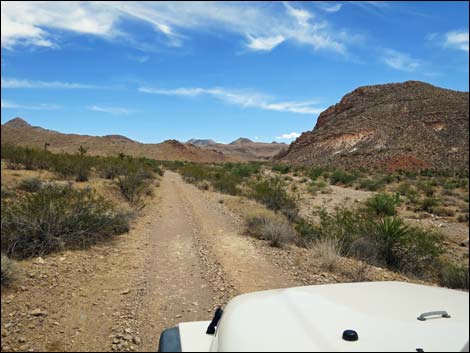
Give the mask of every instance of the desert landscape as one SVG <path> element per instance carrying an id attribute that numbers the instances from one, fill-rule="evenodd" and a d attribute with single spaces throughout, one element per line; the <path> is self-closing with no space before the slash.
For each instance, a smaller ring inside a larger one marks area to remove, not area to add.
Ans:
<path id="1" fill-rule="evenodd" d="M 404 141 L 401 150 L 413 150 L 413 164 L 407 154 L 390 165 L 377 164 L 355 169 L 316 162 L 314 154 L 308 164 L 289 163 L 290 150 L 279 160 L 279 155 L 263 162 L 252 142 L 245 142 L 245 155 L 255 155 L 252 161 L 234 162 L 232 152 L 201 153 L 198 143 L 165 143 L 172 151 L 143 145 L 142 150 L 127 148 L 113 156 L 106 150 L 112 143 L 105 137 L 73 137 L 31 126 L 24 119 L 16 118 L 2 126 L 2 252 L 2 346 L 3 350 L 92 351 L 112 350 L 121 351 L 153 350 L 158 344 L 158 332 L 181 321 L 206 320 L 217 307 L 239 294 L 267 289 L 327 283 L 397 280 L 468 290 L 468 231 L 469 213 L 467 156 L 461 154 L 455 169 L 438 168 L 433 163 L 444 158 L 409 148 Z M 452 139 L 452 144 L 466 150 L 468 141 L 468 92 L 463 98 L 457 120 L 467 123 L 461 140 Z M 358 153 L 363 153 L 361 138 L 339 143 L 339 148 L 359 146 Z M 434 137 L 446 141 L 448 134 L 443 126 Z M 146 148 L 155 148 L 150 156 L 159 158 L 143 157 Z M 118 137 L 122 143 L 135 144 L 127 138 Z M 296 144 L 314 148 L 303 142 L 304 134 Z M 201 155 L 212 159 L 209 163 L 197 158 Z M 87 202 L 86 211 L 79 208 L 82 202 Z"/>
<path id="2" fill-rule="evenodd" d="M 284 1 L 280 2 L 159 2 L 3 1 L 1 18 L 1 352 L 114 352 L 270 350 L 287 351 L 392 351 L 397 347 L 415 351 L 468 351 L 469 235 L 469 2 Z"/>

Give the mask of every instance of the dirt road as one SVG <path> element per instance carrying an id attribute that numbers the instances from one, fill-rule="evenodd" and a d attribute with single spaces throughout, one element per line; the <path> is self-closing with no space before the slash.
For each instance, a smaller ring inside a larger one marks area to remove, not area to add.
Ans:
<path id="1" fill-rule="evenodd" d="M 93 351 L 121 350 L 156 351 L 160 331 L 181 321 L 209 320 L 215 308 L 237 294 L 266 289 L 279 288 L 296 285 L 295 281 L 279 269 L 268 256 L 243 234 L 240 226 L 223 204 L 217 202 L 205 192 L 183 182 L 178 174 L 167 171 L 155 196 L 144 210 L 144 215 L 137 219 L 131 232 L 112 243 L 101 245 L 85 251 L 69 252 L 20 263 L 20 277 L 12 288 L 2 291 L 2 350 Z"/>

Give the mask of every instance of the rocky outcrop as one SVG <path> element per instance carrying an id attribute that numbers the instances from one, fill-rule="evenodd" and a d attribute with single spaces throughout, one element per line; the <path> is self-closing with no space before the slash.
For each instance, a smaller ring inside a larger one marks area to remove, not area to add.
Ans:
<path id="1" fill-rule="evenodd" d="M 338 166 L 346 168 L 413 169 L 433 168 L 440 169 L 468 169 L 469 157 L 469 93 L 454 91 L 437 87 L 418 81 L 409 81 L 402 83 L 398 83 L 360 87 L 343 97 L 340 102 L 321 113 L 313 131 L 305 132 L 291 144 L 286 154 L 277 156 L 278 160 L 297 164 Z"/>

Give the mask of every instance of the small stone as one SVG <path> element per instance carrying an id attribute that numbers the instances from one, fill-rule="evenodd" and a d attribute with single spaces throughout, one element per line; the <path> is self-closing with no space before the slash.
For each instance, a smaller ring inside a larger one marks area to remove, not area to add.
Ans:
<path id="1" fill-rule="evenodd" d="M 39 308 L 37 308 L 30 312 L 31 315 L 34 316 L 47 316 L 47 312 L 45 311 L 43 311 Z"/>
<path id="2" fill-rule="evenodd" d="M 35 262 L 38 264 L 45 264 L 45 262 L 43 258 L 42 257 L 38 257 Z"/>
<path id="3" fill-rule="evenodd" d="M 139 345 L 141 344 L 141 339 L 139 337 L 135 336 L 134 336 L 132 340 L 134 344 Z"/>
<path id="4" fill-rule="evenodd" d="M 177 314 L 175 318 L 181 318 L 183 316 L 179 314 L 178 316 Z"/>
<path id="5" fill-rule="evenodd" d="M 123 295 L 127 295 L 126 294 L 130 293 L 130 289 L 126 289 L 120 293 Z"/>
<path id="6" fill-rule="evenodd" d="M 123 339 L 127 341 L 128 341 L 132 340 L 132 336 L 128 334 L 127 334 L 123 336 Z"/>
<path id="7" fill-rule="evenodd" d="M 26 338 L 22 336 L 23 337 L 19 337 L 18 339 L 18 343 L 25 343 L 26 342 Z"/>

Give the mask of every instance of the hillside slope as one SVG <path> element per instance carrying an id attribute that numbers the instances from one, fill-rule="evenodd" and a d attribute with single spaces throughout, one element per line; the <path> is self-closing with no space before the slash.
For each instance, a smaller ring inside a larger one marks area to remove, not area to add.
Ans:
<path id="1" fill-rule="evenodd" d="M 142 156 L 162 160 L 182 160 L 198 162 L 216 162 L 233 161 L 234 159 L 214 150 L 201 148 L 191 144 L 183 144 L 175 140 L 169 140 L 156 144 L 148 144 L 140 143 L 123 136 L 117 135 L 109 135 L 100 137 L 74 134 L 67 134 L 32 126 L 20 118 L 15 118 L 6 123 L 1 126 L 1 137 L 2 143 L 9 143 L 40 148 L 43 148 L 46 141 L 49 145 L 48 150 L 57 153 L 76 153 L 80 145 L 88 149 L 88 154 L 93 155 L 116 156 L 119 152 L 134 156 Z"/>
<path id="2" fill-rule="evenodd" d="M 348 168 L 376 168 L 389 170 L 434 168 L 441 169 L 468 169 L 469 163 L 469 93 L 454 91 L 437 87 L 418 81 L 409 81 L 402 83 L 397 83 L 359 87 L 342 98 L 340 102 L 330 107 L 320 114 L 316 125 L 312 131 L 305 132 L 291 144 L 287 152 L 276 156 L 277 160 L 298 164 L 311 165 L 330 165 Z"/>

